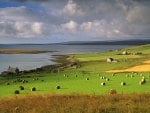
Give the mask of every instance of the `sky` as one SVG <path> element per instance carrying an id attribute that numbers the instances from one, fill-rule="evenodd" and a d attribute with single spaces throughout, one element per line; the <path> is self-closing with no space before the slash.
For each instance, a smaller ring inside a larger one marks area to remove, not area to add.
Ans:
<path id="1" fill-rule="evenodd" d="M 0 0 L 0 44 L 7 43 L 51 43 L 71 41 L 88 41 L 115 40 L 138 39 L 150 39 L 150 0 Z"/>

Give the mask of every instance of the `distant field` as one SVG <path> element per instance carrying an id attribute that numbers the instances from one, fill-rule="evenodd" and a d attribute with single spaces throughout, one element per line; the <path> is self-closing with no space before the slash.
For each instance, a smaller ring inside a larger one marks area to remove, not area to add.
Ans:
<path id="1" fill-rule="evenodd" d="M 14 92 L 15 90 L 19 90 L 19 86 L 23 86 L 25 88 L 22 92 L 20 89 L 20 95 L 24 96 L 26 94 L 88 94 L 92 95 L 107 94 L 110 90 L 111 89 L 115 89 L 119 94 L 134 93 L 149 93 L 150 91 L 150 71 L 148 72 L 140 72 L 136 73 L 132 72 L 116 73 L 113 77 L 113 73 L 109 73 L 106 71 L 113 70 L 124 69 L 138 65 L 147 60 L 147 61 L 150 60 L 150 45 L 145 45 L 143 46 L 133 47 L 121 50 L 117 50 L 105 53 L 87 54 L 74 55 L 74 57 L 73 58 L 81 64 L 81 67 L 76 69 L 66 69 L 65 71 L 57 73 L 50 73 L 44 72 L 37 74 L 35 73 L 23 75 L 21 77 L 17 77 L 21 79 L 28 81 L 28 83 L 16 82 L 18 83 L 13 83 L 13 81 L 18 79 L 14 77 L 10 77 L 6 78 L 1 77 L 0 84 L 0 97 L 6 97 L 15 96 Z M 119 55 L 125 50 L 126 50 L 131 53 L 142 52 L 142 54 L 138 55 Z M 111 57 L 117 60 L 119 62 L 114 63 L 110 63 L 106 62 L 107 57 L 108 58 Z M 139 84 L 139 83 L 143 77 L 146 81 L 147 82 L 142 85 Z M 36 87 L 37 91 L 31 91 L 31 87 Z M 123 86 L 122 86 L 120 82 L 124 82 L 127 84 Z M 100 85 L 103 82 L 105 82 L 105 86 Z M 56 86 L 60 86 L 60 89 L 56 89 Z M 32 80 L 36 78 L 38 78 L 38 80 Z M 109 79 L 109 81 L 106 80 Z"/>

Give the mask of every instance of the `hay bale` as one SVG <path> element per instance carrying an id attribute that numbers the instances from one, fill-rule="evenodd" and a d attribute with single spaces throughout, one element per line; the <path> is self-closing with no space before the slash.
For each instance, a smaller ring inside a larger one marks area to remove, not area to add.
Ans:
<path id="1" fill-rule="evenodd" d="M 25 83 L 26 81 L 27 80 L 23 80 L 22 83 Z"/>
<path id="2" fill-rule="evenodd" d="M 113 73 L 112 76 L 115 76 L 115 73 Z"/>
<path id="3" fill-rule="evenodd" d="M 106 77 L 106 81 L 109 81 L 111 79 L 107 78 Z"/>
<path id="4" fill-rule="evenodd" d="M 146 83 L 146 80 L 142 78 L 141 82 Z"/>
<path id="5" fill-rule="evenodd" d="M 31 87 L 31 91 L 36 91 L 36 88 L 34 86 L 32 89 Z"/>
<path id="6" fill-rule="evenodd" d="M 109 92 L 110 96 L 111 95 L 117 94 L 117 91 L 115 89 L 111 89 Z"/>
<path id="7" fill-rule="evenodd" d="M 102 82 L 101 85 L 104 86 L 107 84 L 104 82 Z"/>
<path id="8" fill-rule="evenodd" d="M 89 78 L 86 78 L 86 80 L 89 80 Z"/>
<path id="9" fill-rule="evenodd" d="M 121 82 L 121 85 L 124 86 L 127 84 L 125 82 Z"/>
<path id="10" fill-rule="evenodd" d="M 100 77 L 101 75 L 100 74 L 96 75 Z"/>
<path id="11" fill-rule="evenodd" d="M 139 84 L 142 85 L 145 83 L 142 81 L 140 81 Z"/>
<path id="12" fill-rule="evenodd" d="M 102 76 L 101 79 L 106 79 L 106 77 Z"/>
<path id="13" fill-rule="evenodd" d="M 61 88 L 58 84 L 58 86 L 56 86 L 56 89 L 60 89 Z"/>
<path id="14" fill-rule="evenodd" d="M 135 77 L 133 76 L 135 75 L 131 75 L 131 78 Z"/>
<path id="15" fill-rule="evenodd" d="M 15 94 L 20 94 L 19 90 L 15 90 L 14 93 Z"/>
<path id="16" fill-rule="evenodd" d="M 24 87 L 23 86 L 19 86 L 20 91 L 21 90 L 24 90 Z"/>

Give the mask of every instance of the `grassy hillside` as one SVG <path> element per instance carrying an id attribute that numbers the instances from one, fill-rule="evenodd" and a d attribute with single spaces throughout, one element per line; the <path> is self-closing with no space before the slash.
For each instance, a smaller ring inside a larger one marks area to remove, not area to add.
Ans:
<path id="1" fill-rule="evenodd" d="M 113 73 L 107 73 L 108 70 L 121 69 L 127 68 L 132 66 L 140 64 L 144 61 L 146 60 L 150 60 L 150 45 L 143 45 L 145 46 L 140 46 L 128 48 L 125 49 L 112 51 L 103 53 L 87 54 L 74 55 L 74 57 L 73 58 L 81 64 L 81 67 L 76 69 L 67 69 L 63 71 L 56 73 L 45 72 L 37 73 L 26 74 L 21 76 L 15 77 L 9 76 L 11 77 L 1 77 L 0 82 L 0 97 L 6 97 L 15 96 L 14 92 L 15 90 L 19 90 L 20 92 L 19 96 L 23 96 L 26 94 L 70 94 L 74 93 L 79 94 L 89 94 L 93 95 L 106 94 L 111 90 L 109 89 L 115 89 L 119 94 L 126 93 L 142 93 L 149 92 L 150 86 L 150 72 L 143 72 L 135 73 L 131 72 L 125 73 L 118 73 L 113 76 L 112 77 Z M 108 58 L 111 57 L 118 61 L 118 62 L 114 63 L 110 63 L 106 62 L 107 57 Z M 144 77 L 146 79 L 146 83 L 142 85 L 139 84 L 140 80 Z M 133 53 L 131 54 L 127 55 L 119 55 L 126 49 L 129 53 Z M 16 80 L 19 79 L 23 81 L 28 81 L 28 83 L 19 82 Z M 142 52 L 142 54 L 136 55 L 132 54 L 137 52 Z M 25 90 L 20 90 L 18 86 L 23 86 Z M 123 86 L 122 86 L 120 82 L 124 82 L 127 84 Z M 35 91 L 31 91 L 31 90 L 34 86 L 37 90 Z M 100 85 L 103 82 L 105 82 L 105 86 Z M 60 89 L 57 89 L 56 86 L 60 86 Z"/>

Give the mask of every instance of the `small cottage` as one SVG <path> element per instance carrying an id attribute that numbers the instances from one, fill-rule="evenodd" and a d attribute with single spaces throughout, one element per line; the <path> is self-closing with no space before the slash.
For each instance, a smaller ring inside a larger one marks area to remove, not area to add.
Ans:
<path id="1" fill-rule="evenodd" d="M 9 66 L 7 70 L 7 71 L 2 72 L 3 75 L 7 75 L 12 74 L 10 75 L 15 75 L 19 73 L 19 68 L 17 66 L 16 68 Z"/>

